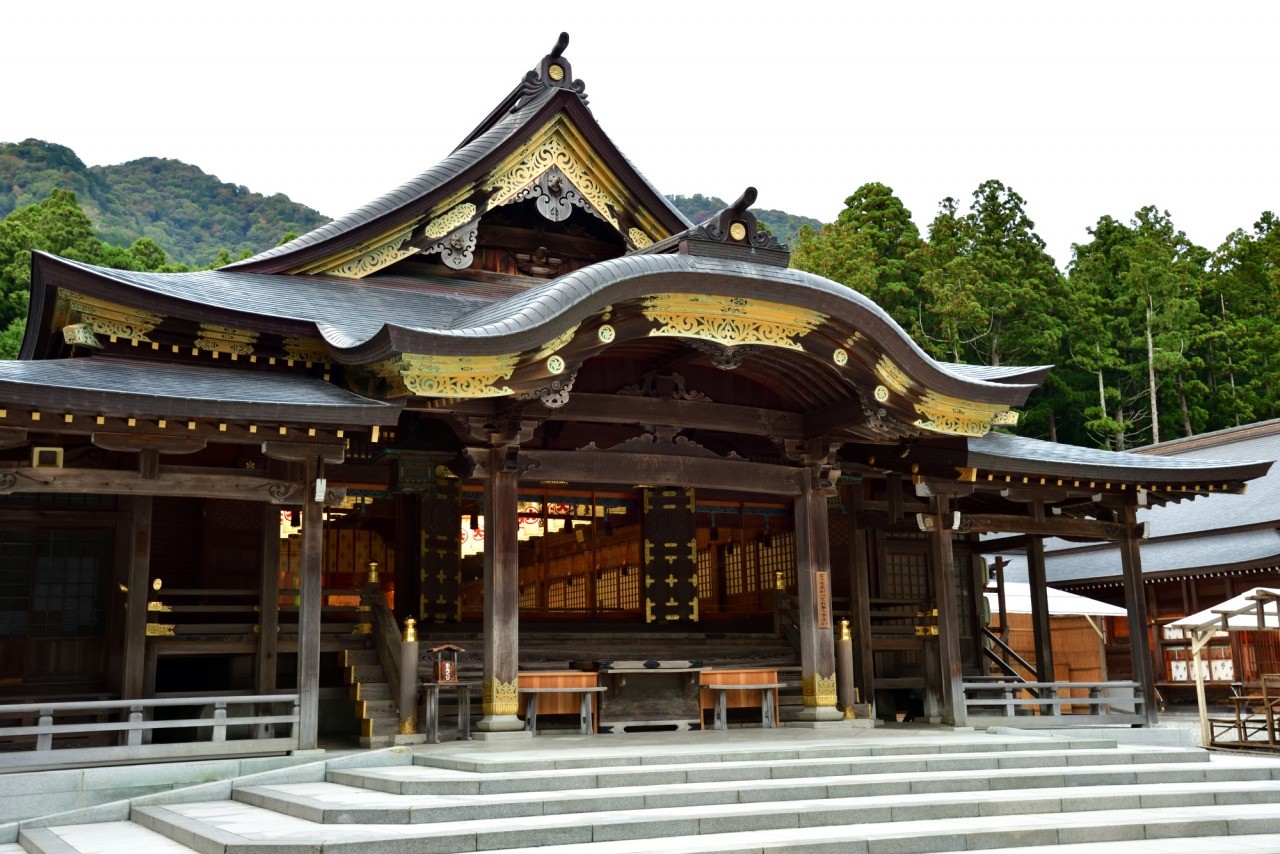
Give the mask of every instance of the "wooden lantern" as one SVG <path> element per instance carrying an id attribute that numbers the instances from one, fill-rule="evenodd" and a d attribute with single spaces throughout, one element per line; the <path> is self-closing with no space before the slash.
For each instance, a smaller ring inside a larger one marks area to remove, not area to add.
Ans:
<path id="1" fill-rule="evenodd" d="M 446 644 L 432 648 L 431 652 L 435 654 L 435 659 L 433 673 L 435 683 L 453 684 L 458 682 L 457 659 L 457 654 L 466 650 L 453 644 Z"/>

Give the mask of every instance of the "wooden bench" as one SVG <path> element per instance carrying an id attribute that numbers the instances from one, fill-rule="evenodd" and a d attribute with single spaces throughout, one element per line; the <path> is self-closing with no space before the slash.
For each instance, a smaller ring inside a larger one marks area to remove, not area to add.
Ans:
<path id="1" fill-rule="evenodd" d="M 525 720 L 525 729 L 536 735 L 537 731 L 538 697 L 543 694 L 557 695 L 564 694 L 576 694 L 580 695 L 579 704 L 580 732 L 584 734 L 595 734 L 595 727 L 593 711 L 594 703 L 593 695 L 605 692 L 606 687 L 584 686 L 556 687 L 526 687 L 520 686 L 517 691 L 526 697 Z"/>
<path id="2" fill-rule="evenodd" d="M 729 692 L 757 691 L 760 695 L 760 705 L 762 710 L 761 723 L 762 728 L 777 728 L 777 719 L 775 701 L 775 693 L 778 689 L 786 687 L 786 683 L 736 684 L 704 683 L 701 687 L 714 693 L 714 705 L 713 728 L 717 730 L 727 730 L 727 696 Z"/>

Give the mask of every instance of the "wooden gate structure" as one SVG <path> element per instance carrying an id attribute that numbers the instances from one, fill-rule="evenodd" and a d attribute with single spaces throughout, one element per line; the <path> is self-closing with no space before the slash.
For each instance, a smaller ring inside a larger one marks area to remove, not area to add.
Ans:
<path id="1" fill-rule="evenodd" d="M 37 702 L 79 693 L 126 700 L 167 693 L 299 694 L 298 747 L 316 746 L 324 652 L 341 647 L 325 629 L 335 608 L 364 607 L 321 588 L 358 586 L 355 546 L 395 564 L 380 575 L 397 613 L 431 630 L 475 619 L 483 631 L 483 733 L 518 729 L 521 623 L 666 633 L 773 635 L 771 596 L 777 579 L 794 595 L 804 723 L 839 720 L 832 618 L 845 608 L 854 627 L 855 680 L 864 700 L 890 707 L 903 693 L 926 714 L 957 725 L 969 720 L 966 680 L 989 675 L 980 604 L 986 581 L 977 535 L 1001 531 L 1017 538 L 1031 558 L 1038 683 L 1054 683 L 1041 540 L 1048 535 L 1122 542 L 1129 586 L 1141 572 L 1135 507 L 1240 490 L 1271 463 L 1185 462 L 1067 447 L 1001 432 L 1050 368 L 957 366 L 932 359 L 870 299 L 839 284 L 788 267 L 789 249 L 756 227 L 754 189 L 703 223 L 691 224 L 627 160 L 597 123 L 565 55 L 566 35 L 443 161 L 390 193 L 298 239 L 214 271 L 140 274 L 34 253 L 28 325 L 19 360 L 0 364 L 0 678 L 4 698 Z M 188 591 L 209 614 L 219 593 L 252 591 L 256 605 L 241 630 L 176 632 L 147 602 L 158 578 Z M 1150 655 L 1135 652 L 1135 694 L 1151 697 Z M 180 673 L 154 652 L 159 642 L 193 652 Z M 1147 620 L 1140 595 L 1127 608 L 1137 638 Z M 281 595 L 281 571 L 297 574 L 297 594 Z M 220 651 L 242 655 L 242 663 L 212 664 Z"/>

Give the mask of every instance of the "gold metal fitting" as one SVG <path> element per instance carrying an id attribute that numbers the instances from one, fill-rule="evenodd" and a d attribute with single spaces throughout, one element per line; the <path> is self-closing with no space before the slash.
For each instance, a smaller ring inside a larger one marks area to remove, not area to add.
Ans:
<path id="1" fill-rule="evenodd" d="M 417 642 L 416 621 L 414 618 L 410 617 L 405 619 L 405 626 L 403 636 L 403 642 Z"/>
<path id="2" fill-rule="evenodd" d="M 375 560 L 368 563 L 367 578 L 367 582 L 371 584 L 375 584 L 379 582 L 378 569 L 378 564 Z"/>
<path id="3" fill-rule="evenodd" d="M 775 589 L 779 591 L 785 591 L 786 588 L 784 578 L 784 573 L 781 571 L 775 571 Z"/>
<path id="4" fill-rule="evenodd" d="M 844 619 L 840 621 L 840 640 L 852 640 L 852 637 L 849 620 Z"/>

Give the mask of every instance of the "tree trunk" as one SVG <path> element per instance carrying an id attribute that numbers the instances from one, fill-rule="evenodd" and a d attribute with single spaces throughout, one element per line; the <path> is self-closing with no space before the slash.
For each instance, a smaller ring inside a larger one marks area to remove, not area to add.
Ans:
<path id="1" fill-rule="evenodd" d="M 1159 432 L 1159 418 L 1157 398 L 1156 377 L 1154 363 L 1154 343 L 1152 329 L 1152 304 L 1149 296 L 1146 314 L 1146 335 L 1148 362 L 1148 378 L 1151 420 L 1152 444 L 1160 443 Z"/>
<path id="2" fill-rule="evenodd" d="M 1188 408 L 1180 370 L 1176 375 L 1176 385 L 1179 401 L 1185 437 L 1191 437 L 1193 433 L 1189 417 Z"/>
<path id="3" fill-rule="evenodd" d="M 1051 442 L 1057 442 L 1056 421 L 1054 414 L 1051 409 L 1049 413 L 1049 437 Z"/>
<path id="4" fill-rule="evenodd" d="M 1125 451 L 1125 429 L 1124 412 L 1123 403 L 1117 405 L 1117 413 L 1116 420 L 1119 425 L 1116 436 L 1116 451 Z"/>

